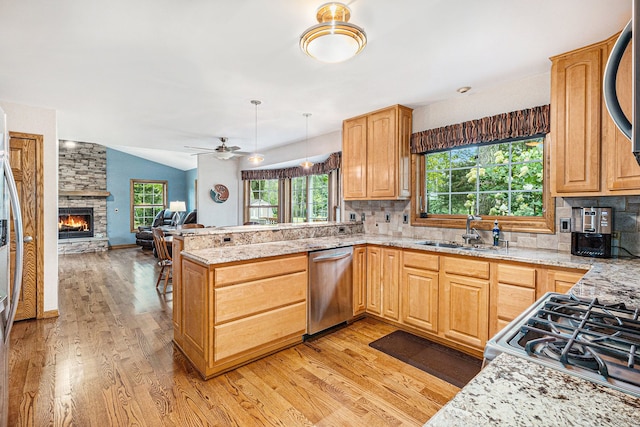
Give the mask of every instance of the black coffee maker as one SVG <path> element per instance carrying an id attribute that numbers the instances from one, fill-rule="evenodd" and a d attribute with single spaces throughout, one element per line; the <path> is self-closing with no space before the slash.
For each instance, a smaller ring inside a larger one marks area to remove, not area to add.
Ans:
<path id="1" fill-rule="evenodd" d="M 573 208 L 572 216 L 574 227 L 572 233 L 571 254 L 580 256 L 602 258 L 611 258 L 611 246 L 613 226 L 613 209 L 608 207 L 600 207 L 592 208 Z"/>

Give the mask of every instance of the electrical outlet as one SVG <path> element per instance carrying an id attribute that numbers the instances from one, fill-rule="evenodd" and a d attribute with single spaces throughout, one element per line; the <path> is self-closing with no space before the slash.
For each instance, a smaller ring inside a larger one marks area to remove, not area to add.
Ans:
<path id="1" fill-rule="evenodd" d="M 560 232 L 565 233 L 567 233 L 571 231 L 571 218 L 561 218 L 560 221 Z"/>
<path id="2" fill-rule="evenodd" d="M 363 221 L 365 221 L 365 213 L 362 213 L 361 216 L 361 221 L 365 222 Z"/>
<path id="3" fill-rule="evenodd" d="M 350 213 L 349 216 L 350 221 L 356 221 L 356 214 L 354 213 Z"/>
<path id="4" fill-rule="evenodd" d="M 408 224 L 409 220 L 408 219 L 408 214 L 403 214 L 403 224 Z"/>
<path id="5" fill-rule="evenodd" d="M 385 222 L 388 223 L 390 222 L 390 215 L 389 213 L 385 213 Z"/>

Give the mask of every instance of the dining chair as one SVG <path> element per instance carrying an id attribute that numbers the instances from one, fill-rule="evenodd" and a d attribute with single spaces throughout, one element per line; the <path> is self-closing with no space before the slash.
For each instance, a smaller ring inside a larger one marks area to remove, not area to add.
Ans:
<path id="1" fill-rule="evenodd" d="M 153 228 L 153 238 L 158 258 L 158 265 L 161 267 L 156 284 L 157 289 L 161 281 L 164 277 L 164 284 L 163 293 L 166 293 L 168 282 L 172 277 L 172 260 L 171 255 L 168 250 L 165 235 L 162 229 L 158 227 L 159 228 Z"/>

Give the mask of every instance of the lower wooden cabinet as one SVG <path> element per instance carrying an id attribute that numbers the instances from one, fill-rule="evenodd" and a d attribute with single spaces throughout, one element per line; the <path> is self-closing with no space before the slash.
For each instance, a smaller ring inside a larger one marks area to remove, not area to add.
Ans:
<path id="1" fill-rule="evenodd" d="M 382 270 L 381 274 L 382 280 L 382 290 L 383 296 L 382 301 L 383 317 L 394 320 L 399 320 L 400 312 L 400 295 L 399 288 L 401 260 L 402 251 L 397 249 L 382 248 Z"/>
<path id="2" fill-rule="evenodd" d="M 398 249 L 374 246 L 367 246 L 367 283 L 366 312 L 393 320 L 399 320 L 400 299 L 399 295 L 400 261 L 402 251 Z"/>
<path id="3" fill-rule="evenodd" d="M 419 328 L 424 331 L 438 333 L 438 318 L 439 312 L 438 308 L 439 294 L 439 256 L 431 253 L 406 251 L 403 254 L 403 265 L 401 285 L 401 319 L 402 323 Z"/>
<path id="4" fill-rule="evenodd" d="M 488 338 L 489 310 L 489 262 L 480 260 L 446 256 L 441 258 L 441 276 L 440 319 L 441 323 L 440 330 L 444 337 L 479 350 L 483 349 Z"/>
<path id="5" fill-rule="evenodd" d="M 362 314 L 366 311 L 367 303 L 367 250 L 366 246 L 355 246 L 353 253 L 353 313 L 355 317 Z"/>
<path id="6" fill-rule="evenodd" d="M 179 294 L 179 310 L 174 310 L 174 341 L 205 379 L 275 351 L 300 342 L 306 332 L 307 312 L 307 253 L 222 265 L 205 265 L 182 257 L 180 267 L 180 282 L 174 280 L 174 295 Z"/>
<path id="7" fill-rule="evenodd" d="M 554 269 L 549 269 L 547 272 L 547 288 L 549 292 L 567 293 L 581 278 L 585 273 L 585 271 L 578 270 Z"/>
<path id="8" fill-rule="evenodd" d="M 490 336 L 494 335 L 535 302 L 537 298 L 537 286 L 539 274 L 538 267 L 511 263 L 494 263 L 495 274 L 491 284 L 490 307 Z"/>

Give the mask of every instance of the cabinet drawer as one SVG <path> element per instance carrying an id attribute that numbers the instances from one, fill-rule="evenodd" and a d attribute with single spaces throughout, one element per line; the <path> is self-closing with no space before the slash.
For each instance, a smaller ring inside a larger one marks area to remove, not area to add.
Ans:
<path id="1" fill-rule="evenodd" d="M 444 261 L 443 266 L 445 272 L 451 274 L 472 277 L 482 279 L 489 279 L 489 262 L 463 258 L 444 257 L 443 260 Z"/>
<path id="2" fill-rule="evenodd" d="M 506 283 L 535 289 L 536 285 L 536 269 L 532 267 L 503 264 L 498 264 L 498 281 L 501 283 Z"/>
<path id="3" fill-rule="evenodd" d="M 403 254 L 403 263 L 405 267 L 408 267 L 425 270 L 439 271 L 439 256 L 427 253 L 405 251 Z"/>
<path id="4" fill-rule="evenodd" d="M 247 351 L 297 335 L 302 336 L 306 330 L 306 302 L 302 302 L 288 306 L 214 327 L 214 352 L 216 361 L 232 356 L 237 356 Z"/>
<path id="5" fill-rule="evenodd" d="M 307 272 L 298 272 L 290 274 L 215 289 L 215 324 L 220 323 L 262 312 L 274 308 L 306 300 L 307 288 Z"/>
<path id="6" fill-rule="evenodd" d="M 536 293 L 535 288 L 523 287 L 511 285 L 509 284 L 499 283 L 497 287 L 497 318 L 509 321 L 514 319 L 535 302 L 536 298 Z"/>
<path id="7" fill-rule="evenodd" d="M 216 287 L 245 282 L 253 281 L 269 277 L 277 276 L 300 271 L 306 271 L 307 267 L 307 254 L 261 261 L 251 262 L 225 267 L 220 267 L 215 269 L 215 285 Z"/>

